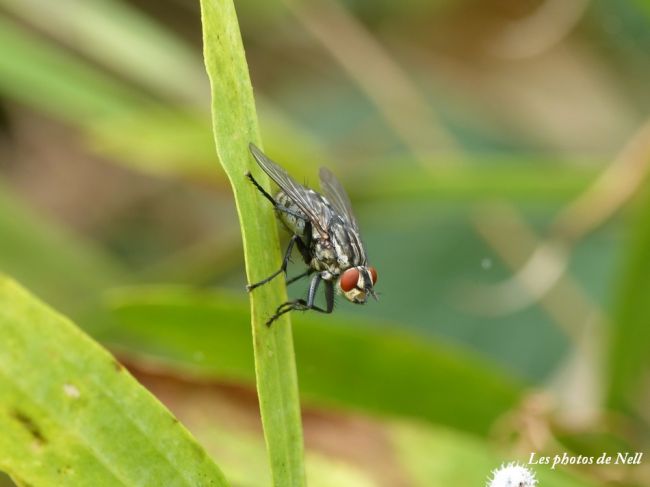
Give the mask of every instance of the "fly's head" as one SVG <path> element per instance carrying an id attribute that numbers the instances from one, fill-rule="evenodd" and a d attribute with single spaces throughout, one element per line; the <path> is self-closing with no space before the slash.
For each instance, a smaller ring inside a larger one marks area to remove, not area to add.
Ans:
<path id="1" fill-rule="evenodd" d="M 377 272 L 375 268 L 370 266 L 358 266 L 349 268 L 342 273 L 339 278 L 338 285 L 343 295 L 351 302 L 357 304 L 365 304 L 369 295 L 376 299 L 377 297 L 373 288 L 377 280 Z"/>

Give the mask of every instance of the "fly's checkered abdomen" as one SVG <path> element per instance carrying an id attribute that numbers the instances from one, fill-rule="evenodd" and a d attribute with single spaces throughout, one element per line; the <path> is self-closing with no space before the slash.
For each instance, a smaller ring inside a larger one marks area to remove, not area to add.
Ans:
<path id="1" fill-rule="evenodd" d="M 304 213 L 282 190 L 277 194 L 276 199 L 281 206 L 289 210 L 292 214 L 280 211 L 277 212 L 279 218 L 285 226 L 291 233 L 304 237 L 306 224 L 305 222 L 307 219 Z M 299 215 L 303 218 L 301 218 L 293 215 Z"/>

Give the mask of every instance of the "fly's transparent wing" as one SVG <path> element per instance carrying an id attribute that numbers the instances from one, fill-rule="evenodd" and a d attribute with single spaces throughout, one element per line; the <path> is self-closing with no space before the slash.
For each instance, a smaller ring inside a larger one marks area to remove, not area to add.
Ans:
<path id="1" fill-rule="evenodd" d="M 351 203 L 346 191 L 336 177 L 325 167 L 321 167 L 319 172 L 321 188 L 323 194 L 340 216 L 354 229 L 358 232 L 358 225 L 353 213 Z"/>
<path id="2" fill-rule="evenodd" d="M 291 199 L 310 220 L 313 227 L 326 238 L 327 235 L 327 223 L 329 219 L 325 206 L 313 191 L 296 182 L 285 170 L 266 156 L 261 150 L 251 143 L 249 146 L 250 151 L 260 166 L 267 174 Z"/>

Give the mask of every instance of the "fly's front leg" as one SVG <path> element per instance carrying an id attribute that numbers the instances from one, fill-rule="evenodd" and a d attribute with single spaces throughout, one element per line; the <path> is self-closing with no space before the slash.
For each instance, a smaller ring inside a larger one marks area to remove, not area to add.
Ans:
<path id="1" fill-rule="evenodd" d="M 253 284 L 247 285 L 247 289 L 249 292 L 258 287 L 269 282 L 281 273 L 285 272 L 291 257 L 291 253 L 296 242 L 300 242 L 300 239 L 298 235 L 293 235 L 288 245 L 284 255 L 282 264 L 279 270 L 275 272 L 268 277 L 258 282 Z"/>
<path id="2" fill-rule="evenodd" d="M 311 281 L 308 293 L 307 300 L 299 299 L 284 303 L 277 308 L 276 312 L 266 323 L 268 327 L 277 319 L 284 314 L 291 311 L 296 310 L 300 311 L 313 310 L 323 313 L 332 313 L 334 305 L 334 285 L 332 281 L 325 281 L 325 286 L 326 308 L 324 309 L 319 307 L 314 304 L 317 291 L 321 281 L 323 280 L 321 274 L 317 274 Z"/>

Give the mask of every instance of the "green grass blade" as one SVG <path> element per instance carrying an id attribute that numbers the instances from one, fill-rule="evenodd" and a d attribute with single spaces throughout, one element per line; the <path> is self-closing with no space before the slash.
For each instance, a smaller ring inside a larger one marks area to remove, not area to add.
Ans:
<path id="1" fill-rule="evenodd" d="M 246 178 L 246 171 L 252 171 L 261 183 L 268 187 L 268 180 L 252 160 L 247 147 L 250 142 L 260 143 L 259 131 L 252 90 L 236 15 L 232 0 L 202 0 L 201 5 L 205 62 L 211 85 L 213 127 L 218 156 L 232 185 L 240 220 L 248 281 L 255 282 L 271 274 L 280 267 L 280 252 L 275 221 L 272 209 L 261 197 Z M 296 370 L 290 323 L 288 314 L 269 328 L 264 323 L 279 304 L 286 300 L 286 291 L 280 278 L 256 290 L 251 296 L 252 327 L 257 385 L 261 414 L 274 483 L 282 487 L 305 485 L 302 432 Z"/>
<path id="2" fill-rule="evenodd" d="M 25 485 L 64 485 L 87 486 L 109 485 L 222 486 L 227 485 L 220 471 L 190 435 L 160 403 L 143 388 L 109 354 L 66 319 L 37 300 L 10 279 L 0 276 L 0 429 L 0 468 Z"/>

